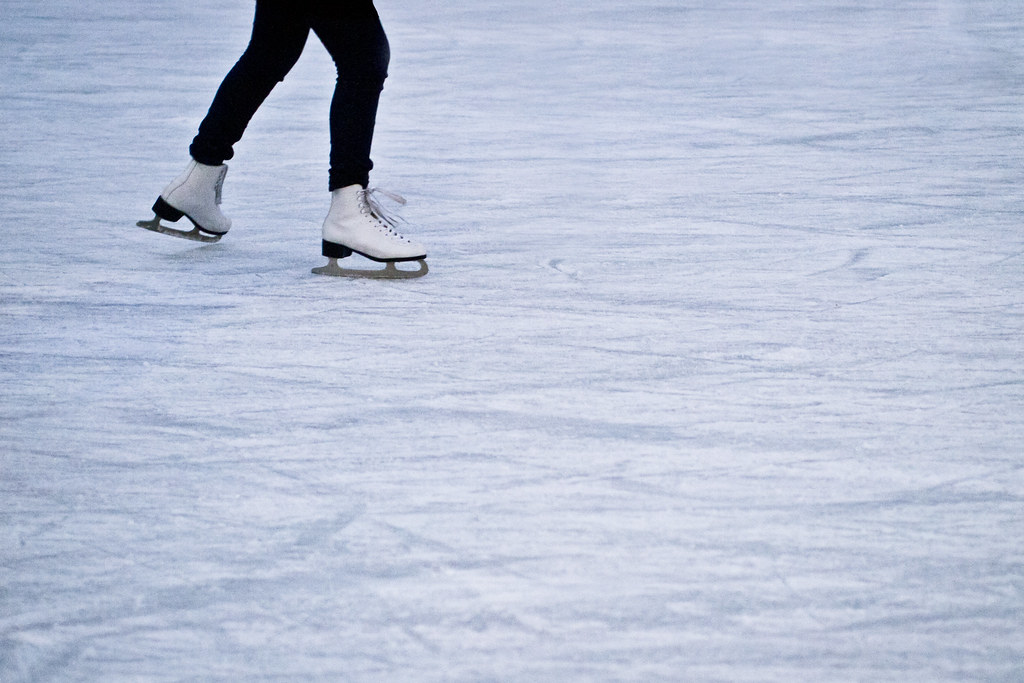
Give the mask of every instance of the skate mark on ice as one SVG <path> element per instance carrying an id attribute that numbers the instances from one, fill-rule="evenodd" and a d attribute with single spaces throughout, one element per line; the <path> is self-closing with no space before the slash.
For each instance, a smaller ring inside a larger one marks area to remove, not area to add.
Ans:
<path id="1" fill-rule="evenodd" d="M 296 548 L 320 549 L 337 534 L 343 531 L 364 514 L 366 506 L 360 505 L 352 510 L 341 513 L 333 517 L 316 520 L 303 526 L 290 545 Z"/>
<path id="2" fill-rule="evenodd" d="M 207 243 L 193 246 L 184 250 L 166 254 L 160 258 L 164 261 L 172 262 L 201 263 L 210 262 L 218 256 L 223 253 L 224 245 L 216 243 Z M 247 273 L 252 273 L 251 267 L 243 271 Z M 184 247 L 188 245 L 181 245 Z"/>
<path id="3" fill-rule="evenodd" d="M 475 613 L 464 622 L 464 626 L 477 633 L 483 633 L 495 628 L 501 631 L 512 629 L 523 633 L 536 635 L 545 633 L 544 631 L 533 627 L 522 621 L 518 616 L 507 610 L 484 609 Z"/>
<path id="4" fill-rule="evenodd" d="M 443 650 L 441 645 L 416 631 L 418 624 L 405 624 L 401 626 L 402 632 L 411 640 L 417 643 L 426 650 L 436 655 L 441 653 Z"/>
<path id="5" fill-rule="evenodd" d="M 934 137 L 937 133 L 936 129 L 925 126 L 880 126 L 863 129 L 797 136 L 788 136 L 778 137 L 770 141 L 770 144 L 786 146 L 804 146 L 825 149 L 860 149 L 865 141 L 877 140 L 882 141 L 883 145 L 890 145 L 892 140 L 927 139 Z"/>
<path id="6" fill-rule="evenodd" d="M 861 248 L 853 251 L 844 263 L 839 265 L 810 273 L 809 276 L 812 277 L 842 272 L 844 271 L 855 275 L 862 280 L 877 280 L 890 274 L 889 269 L 879 268 L 855 267 L 867 258 L 873 250 L 870 248 Z"/>
<path id="7" fill-rule="evenodd" d="M 1008 255 L 993 262 L 988 265 L 999 265 L 1004 263 L 1024 256 L 1024 251 L 1020 251 Z"/>
<path id="8" fill-rule="evenodd" d="M 511 409 L 471 410 L 444 410 L 442 417 L 450 421 L 463 420 L 473 424 L 483 424 L 496 431 L 525 431 L 540 432 L 558 437 L 583 438 L 652 443 L 677 443 L 682 436 L 673 428 L 639 421 L 631 422 L 593 418 L 522 413 Z"/>
<path id="9" fill-rule="evenodd" d="M 385 521 L 378 521 L 376 525 L 386 530 L 396 537 L 403 546 L 408 549 L 416 547 L 425 548 L 446 553 L 450 553 L 453 557 L 457 557 L 458 552 L 456 548 L 448 544 L 429 537 L 405 527 L 396 525 Z"/>
<path id="10" fill-rule="evenodd" d="M 543 264 L 546 268 L 553 270 L 574 280 L 578 280 L 580 276 L 579 271 L 564 265 L 565 260 L 556 258 L 557 259 L 552 259 Z"/>
<path id="11" fill-rule="evenodd" d="M 57 680 L 81 654 L 82 646 L 78 644 L 56 643 L 49 644 L 29 639 L 15 632 L 15 637 L 0 639 L 0 652 L 5 653 L 0 660 L 0 673 L 12 673 L 16 676 L 12 680 L 34 681 L 39 680 Z M 39 627 L 53 629 L 52 621 Z"/>

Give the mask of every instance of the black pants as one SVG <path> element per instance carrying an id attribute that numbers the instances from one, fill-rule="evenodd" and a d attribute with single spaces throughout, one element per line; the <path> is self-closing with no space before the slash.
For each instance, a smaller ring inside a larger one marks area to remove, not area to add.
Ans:
<path id="1" fill-rule="evenodd" d="M 338 75 L 330 112 L 330 130 L 331 144 L 329 186 L 331 190 L 355 184 L 366 186 L 372 165 L 370 152 L 378 104 L 390 58 L 389 45 L 372 0 L 257 0 L 252 36 L 248 47 L 222 83 L 190 149 L 193 158 L 203 164 L 218 165 L 233 157 L 233 145 L 238 142 L 252 117 L 277 83 L 283 80 L 301 54 L 311 28 L 325 46 L 335 63 Z"/>

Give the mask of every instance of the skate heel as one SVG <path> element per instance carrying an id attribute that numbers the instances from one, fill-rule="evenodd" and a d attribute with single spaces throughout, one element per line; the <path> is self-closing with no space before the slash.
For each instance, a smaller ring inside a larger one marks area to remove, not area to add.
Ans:
<path id="1" fill-rule="evenodd" d="M 158 197 L 152 209 L 153 211 L 158 217 L 171 222 L 177 222 L 184 214 L 184 213 L 168 204 L 162 197 Z"/>
<path id="2" fill-rule="evenodd" d="M 353 251 L 345 246 L 324 240 L 322 242 L 322 255 L 326 257 L 336 259 L 348 257 L 352 255 Z"/>

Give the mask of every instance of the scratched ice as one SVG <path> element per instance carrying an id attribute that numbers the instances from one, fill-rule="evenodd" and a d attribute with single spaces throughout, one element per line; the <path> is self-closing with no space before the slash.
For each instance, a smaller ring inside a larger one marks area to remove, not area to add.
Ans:
<path id="1" fill-rule="evenodd" d="M 217 84 L 247 42 L 251 2 L 4 1 L 0 40 L 0 681 L 459 680 L 941 681 L 1024 680 L 1024 4 L 1013 0 L 737 0 L 677 2 L 590 0 L 378 0 L 394 53 L 375 141 L 375 183 L 407 196 L 408 233 L 430 246 L 430 276 L 407 282 L 342 281 L 314 276 L 326 195 L 327 122 L 333 65 L 316 40 L 254 120 L 226 177 L 224 207 L 235 227 L 220 244 L 201 246 L 135 229 L 159 191 L 187 162 L 187 146 Z"/>

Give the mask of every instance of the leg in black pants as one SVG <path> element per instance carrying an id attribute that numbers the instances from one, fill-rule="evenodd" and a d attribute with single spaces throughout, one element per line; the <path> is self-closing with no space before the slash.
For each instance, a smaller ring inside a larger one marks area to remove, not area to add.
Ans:
<path id="1" fill-rule="evenodd" d="M 245 52 L 223 81 L 190 149 L 192 157 L 201 164 L 216 166 L 233 157 L 233 145 L 239 141 L 253 115 L 272 90 L 287 74 L 299 58 L 311 28 L 334 59 L 338 75 L 330 113 L 331 144 L 329 190 L 356 184 L 366 187 L 372 165 L 370 154 L 379 97 L 386 76 L 390 54 L 387 39 L 371 0 L 257 0 L 252 38 Z"/>
<path id="2" fill-rule="evenodd" d="M 386 78 L 390 57 L 389 45 L 377 13 L 371 1 L 340 3 L 322 0 L 311 13 L 311 27 L 334 60 L 338 74 L 330 111 L 330 135 L 331 143 L 329 189 L 333 190 L 355 184 L 367 186 L 372 163 L 370 153 L 380 95 Z"/>

